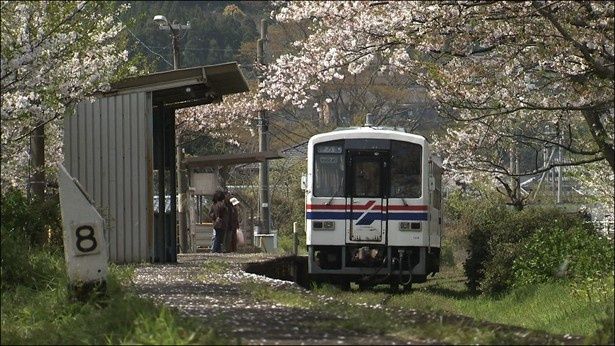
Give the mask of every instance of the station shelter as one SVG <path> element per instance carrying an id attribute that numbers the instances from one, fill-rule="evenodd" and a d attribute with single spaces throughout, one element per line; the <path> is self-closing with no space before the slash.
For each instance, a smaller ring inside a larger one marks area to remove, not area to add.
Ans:
<path id="1" fill-rule="evenodd" d="M 94 96 L 94 103 L 88 100 L 78 103 L 73 116 L 66 117 L 64 125 L 64 164 L 70 175 L 80 183 L 105 221 L 105 233 L 109 246 L 109 261 L 116 263 L 134 263 L 139 262 L 172 263 L 177 261 L 177 195 L 175 129 L 175 111 L 182 108 L 218 102 L 226 95 L 248 91 L 248 85 L 236 62 L 217 64 L 150 74 L 126 79 L 112 85 L 111 90 Z"/>

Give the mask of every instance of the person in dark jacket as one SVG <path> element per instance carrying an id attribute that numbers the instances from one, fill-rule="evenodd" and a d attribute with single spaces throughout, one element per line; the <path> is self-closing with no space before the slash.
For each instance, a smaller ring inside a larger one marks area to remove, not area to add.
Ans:
<path id="1" fill-rule="evenodd" d="M 228 228 L 228 212 L 227 208 L 225 204 L 225 195 L 223 191 L 219 190 L 214 193 L 212 206 L 210 210 L 209 215 L 212 220 L 214 231 L 212 251 L 217 253 L 222 252 L 222 244 L 226 233 Z"/>

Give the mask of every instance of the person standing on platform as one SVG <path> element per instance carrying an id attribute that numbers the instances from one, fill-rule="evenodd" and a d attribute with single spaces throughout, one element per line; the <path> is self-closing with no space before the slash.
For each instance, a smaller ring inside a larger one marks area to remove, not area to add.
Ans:
<path id="1" fill-rule="evenodd" d="M 212 220 L 214 230 L 212 252 L 217 253 L 222 252 L 222 246 L 225 236 L 228 232 L 228 211 L 225 202 L 225 195 L 223 191 L 219 190 L 214 193 L 212 206 L 210 210 L 209 215 Z"/>

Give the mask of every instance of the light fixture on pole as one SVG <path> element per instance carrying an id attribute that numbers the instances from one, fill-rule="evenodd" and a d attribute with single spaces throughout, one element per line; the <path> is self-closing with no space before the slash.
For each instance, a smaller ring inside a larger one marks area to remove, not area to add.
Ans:
<path id="1" fill-rule="evenodd" d="M 155 15 L 153 19 L 159 26 L 159 30 L 170 31 L 171 37 L 172 37 L 173 55 L 174 69 L 180 69 L 180 60 L 179 37 L 179 32 L 182 30 L 186 30 L 191 28 L 189 20 L 185 25 L 181 24 L 174 23 L 170 23 L 164 15 Z"/>

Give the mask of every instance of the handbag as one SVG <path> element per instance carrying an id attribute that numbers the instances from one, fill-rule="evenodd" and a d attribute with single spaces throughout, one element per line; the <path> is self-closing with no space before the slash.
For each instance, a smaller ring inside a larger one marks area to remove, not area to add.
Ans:
<path id="1" fill-rule="evenodd" d="M 242 230 L 238 229 L 237 228 L 236 233 L 237 245 L 244 245 L 245 243 L 244 235 Z"/>

